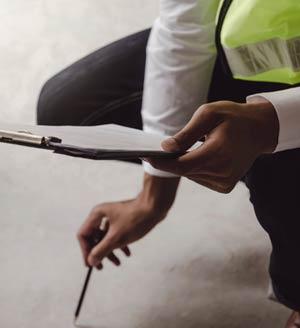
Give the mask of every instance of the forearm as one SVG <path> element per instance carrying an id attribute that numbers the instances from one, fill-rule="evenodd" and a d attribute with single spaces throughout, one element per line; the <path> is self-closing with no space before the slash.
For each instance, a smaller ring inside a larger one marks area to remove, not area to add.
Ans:
<path id="1" fill-rule="evenodd" d="M 144 175 L 143 188 L 141 192 L 138 196 L 144 204 L 148 207 L 148 206 L 161 212 L 162 211 L 167 212 L 172 206 L 175 199 L 180 179 L 179 177 L 171 178 L 159 177 L 150 175 L 146 173 Z"/>
<path id="2" fill-rule="evenodd" d="M 188 2 L 182 1 L 160 0 L 161 5 L 160 16 L 156 21 L 153 27 L 147 48 L 147 62 L 145 76 L 142 113 L 143 121 L 143 127 L 146 132 L 168 136 L 173 135 L 185 126 L 199 106 L 207 101 L 207 95 L 216 55 L 214 43 L 215 21 L 219 0 L 207 1 L 192 0 Z M 171 178 L 175 176 L 152 168 L 148 163 L 144 167 L 147 174 Z"/>

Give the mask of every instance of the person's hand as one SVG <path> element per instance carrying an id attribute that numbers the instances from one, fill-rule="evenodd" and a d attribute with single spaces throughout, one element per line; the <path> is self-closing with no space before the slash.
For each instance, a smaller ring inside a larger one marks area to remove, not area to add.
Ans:
<path id="1" fill-rule="evenodd" d="M 111 203 L 107 203 L 96 206 L 91 212 L 78 232 L 78 237 L 84 260 L 86 265 L 95 267 L 102 269 L 102 260 L 106 257 L 117 266 L 120 265 L 120 259 L 114 254 L 114 250 L 121 249 L 128 257 L 130 253 L 128 245 L 136 241 L 141 238 L 157 225 L 160 221 L 164 219 L 174 200 L 179 180 L 175 179 L 152 177 L 146 174 L 144 182 L 144 188 L 137 198 L 131 200 Z M 93 237 L 99 229 L 101 222 L 104 217 L 108 224 L 107 232 L 103 240 L 96 246 L 92 243 Z"/>
<path id="2" fill-rule="evenodd" d="M 279 126 L 278 118 L 275 110 L 271 103 L 263 100 L 262 102 L 243 104 L 225 101 L 207 104 L 199 108 L 185 128 L 175 135 L 162 143 L 163 149 L 170 152 L 186 151 L 198 141 L 204 139 L 204 143 L 196 149 L 186 153 L 176 160 L 146 159 L 155 168 L 183 176 L 211 189 L 223 193 L 229 193 L 250 168 L 257 157 L 263 154 L 273 152 L 278 142 Z"/>

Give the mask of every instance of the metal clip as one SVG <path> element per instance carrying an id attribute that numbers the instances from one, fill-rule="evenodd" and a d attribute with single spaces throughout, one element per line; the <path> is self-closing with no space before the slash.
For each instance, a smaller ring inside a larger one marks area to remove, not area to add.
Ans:
<path id="1" fill-rule="evenodd" d="M 61 139 L 54 137 L 47 137 L 36 135 L 32 133 L 29 131 L 18 131 L 16 132 L 4 130 L 0 130 L 0 141 L 8 142 L 12 142 L 36 145 L 45 146 L 49 146 L 50 142 L 61 143 Z"/>

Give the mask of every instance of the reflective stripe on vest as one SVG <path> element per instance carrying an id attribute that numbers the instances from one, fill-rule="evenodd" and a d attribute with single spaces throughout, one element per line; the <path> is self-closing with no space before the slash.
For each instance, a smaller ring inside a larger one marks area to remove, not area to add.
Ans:
<path id="1" fill-rule="evenodd" d="M 232 0 L 223 23 L 221 33 L 221 42 L 230 68 L 234 78 L 243 80 L 284 83 L 293 85 L 300 83 L 300 0 Z M 228 5 L 228 1 L 224 0 L 223 5 Z"/>

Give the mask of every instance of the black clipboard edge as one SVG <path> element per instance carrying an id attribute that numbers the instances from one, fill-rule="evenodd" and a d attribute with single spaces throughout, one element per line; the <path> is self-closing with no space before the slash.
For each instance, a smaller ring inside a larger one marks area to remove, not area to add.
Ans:
<path id="1" fill-rule="evenodd" d="M 47 145 L 30 144 L 25 142 L 10 140 L 1 139 L 0 142 L 2 143 L 13 144 L 27 147 L 40 149 L 51 150 L 55 153 L 74 157 L 95 160 L 130 160 L 142 158 L 170 159 L 174 159 L 179 157 L 185 153 L 180 152 L 172 153 L 161 151 L 150 151 L 140 150 L 130 151 L 114 149 L 94 149 L 78 147 L 64 144 L 51 142 Z"/>

